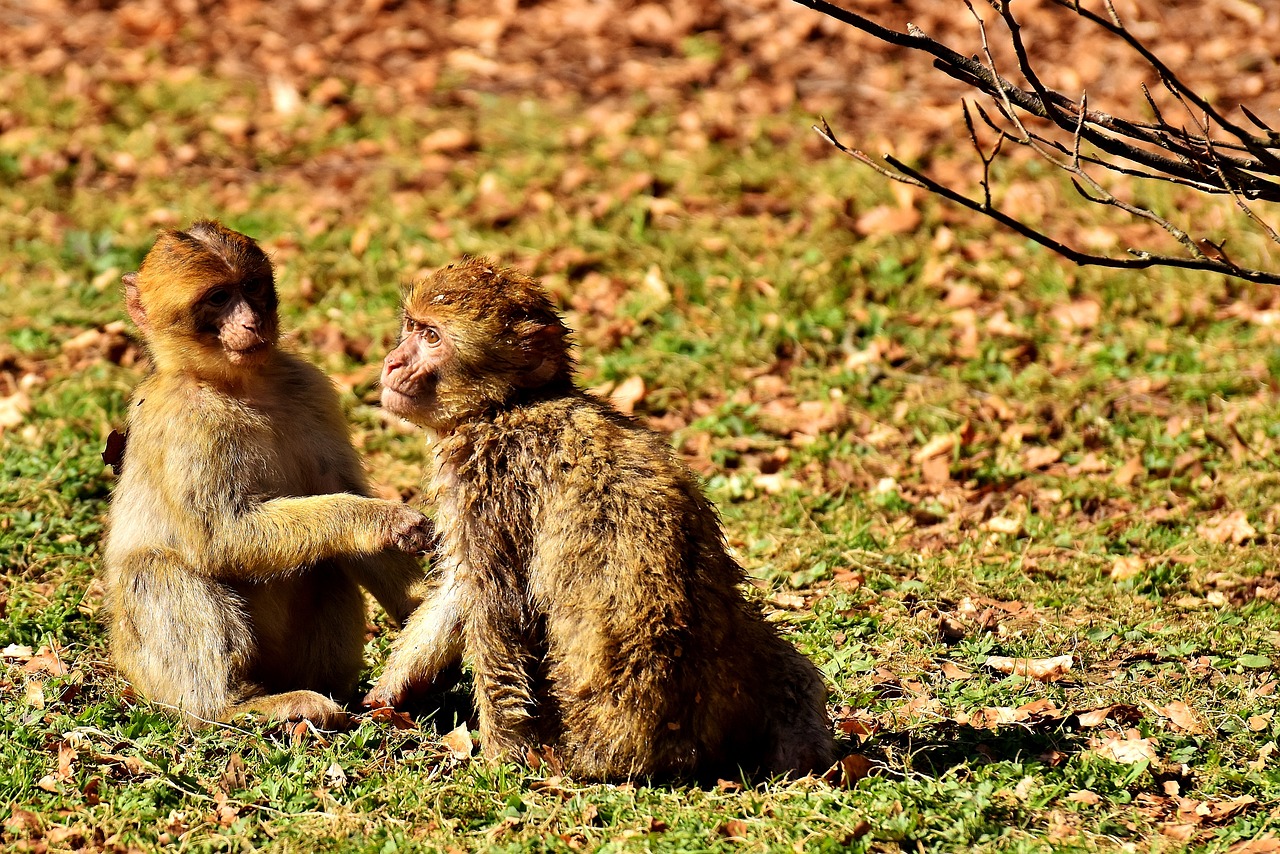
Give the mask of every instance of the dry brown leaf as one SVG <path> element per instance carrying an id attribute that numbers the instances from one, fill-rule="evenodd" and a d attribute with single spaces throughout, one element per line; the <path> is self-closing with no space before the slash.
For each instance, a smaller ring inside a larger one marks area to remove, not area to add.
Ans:
<path id="1" fill-rule="evenodd" d="M 1113 562 L 1110 574 L 1111 579 L 1117 581 L 1126 581 L 1138 576 L 1146 569 L 1146 560 L 1136 556 L 1116 557 Z"/>
<path id="2" fill-rule="evenodd" d="M 462 761 L 469 759 L 473 752 L 474 746 L 468 726 L 465 722 L 440 738 L 441 742 L 455 759 Z"/>
<path id="3" fill-rule="evenodd" d="M 1057 448 L 1042 446 L 1034 446 L 1027 449 L 1024 455 L 1023 465 L 1027 469 L 1040 469 L 1058 461 L 1063 456 Z"/>
<path id="4" fill-rule="evenodd" d="M 743 819 L 732 819 L 719 824 L 716 828 L 717 835 L 721 836 L 731 841 L 745 841 L 748 830 L 748 825 Z"/>
<path id="5" fill-rule="evenodd" d="M 1002 516 L 996 516 L 986 521 L 980 526 L 982 530 L 995 533 L 1009 535 L 1019 535 L 1022 530 L 1022 520 L 1017 518 Z"/>
<path id="6" fill-rule="evenodd" d="M 328 767 L 325 771 L 323 776 L 325 787 L 332 789 L 342 789 L 346 787 L 348 780 L 346 772 L 338 762 L 334 761 Z"/>
<path id="7" fill-rule="evenodd" d="M 1050 314 L 1058 324 L 1069 330 L 1087 330 L 1097 326 L 1101 319 L 1102 307 L 1098 300 L 1088 299 L 1083 299 L 1055 307 Z"/>
<path id="8" fill-rule="evenodd" d="M 634 413 L 636 405 L 642 401 L 647 393 L 646 385 L 642 377 L 633 375 L 612 389 L 609 396 L 610 402 L 619 410 L 625 414 L 630 415 Z"/>
<path id="9" fill-rule="evenodd" d="M 1268 833 L 1258 838 L 1235 843 L 1228 850 L 1228 854 L 1277 854 L 1280 850 L 1280 838 L 1272 833 Z"/>
<path id="10" fill-rule="evenodd" d="M 1092 791 L 1084 790 L 1079 790 L 1070 794 L 1067 799 L 1071 801 L 1091 806 L 1096 805 L 1102 801 L 1101 797 Z"/>
<path id="11" fill-rule="evenodd" d="M 919 464 L 931 458 L 950 453 L 955 447 L 957 443 L 957 435 L 948 433 L 934 436 L 920 449 L 910 457 L 913 463 Z"/>
<path id="12" fill-rule="evenodd" d="M 35 655 L 28 660 L 23 666 L 24 671 L 30 673 L 46 673 L 52 676 L 62 676 L 68 672 L 68 668 L 54 650 L 47 646 L 42 646 Z"/>
<path id="13" fill-rule="evenodd" d="M 1176 730 L 1189 733 L 1201 732 L 1204 728 L 1201 720 L 1191 708 L 1181 701 L 1173 701 L 1162 708 L 1157 708 L 1158 712 L 1169 720 Z"/>
<path id="14" fill-rule="evenodd" d="M 1026 676 L 1035 680 L 1045 682 L 1057 681 L 1065 677 L 1073 667 L 1073 658 L 1070 654 L 1042 659 L 1014 658 L 998 656 L 990 656 L 984 661 L 985 666 L 1005 674 Z"/>
<path id="15" fill-rule="evenodd" d="M 412 718 L 407 714 L 389 707 L 382 707 L 371 710 L 368 714 L 370 720 L 382 723 L 390 723 L 395 730 L 407 730 L 415 727 Z"/>
<path id="16" fill-rule="evenodd" d="M 0 657 L 22 661 L 27 661 L 35 654 L 33 649 L 30 646 L 17 644 L 10 644 L 0 651 Z"/>
<path id="17" fill-rule="evenodd" d="M 1141 474 L 1145 471 L 1145 467 L 1140 456 L 1135 456 L 1124 463 L 1113 475 L 1113 479 L 1116 484 L 1123 487 L 1128 486 Z"/>
<path id="18" fill-rule="evenodd" d="M 1277 751 L 1277 742 L 1271 741 L 1261 747 L 1258 752 L 1257 758 L 1249 763 L 1250 769 L 1255 771 L 1260 772 L 1266 767 L 1268 758 Z"/>
<path id="19" fill-rule="evenodd" d="M 832 785 L 844 788 L 850 788 L 860 780 L 869 776 L 873 768 L 871 761 L 861 754 L 854 753 L 843 757 L 829 770 L 822 777 Z"/>
<path id="20" fill-rule="evenodd" d="M 951 482 L 950 469 L 950 462 L 947 456 L 936 456 L 924 460 L 921 464 L 921 478 L 924 483 L 930 486 L 941 487 Z"/>
<path id="21" fill-rule="evenodd" d="M 1214 543 L 1231 543 L 1238 545 L 1253 539 L 1257 536 L 1257 530 L 1247 521 L 1247 513 L 1243 510 L 1237 509 L 1225 515 L 1214 516 L 1209 522 L 1197 526 L 1196 531 L 1202 537 Z"/>
<path id="22" fill-rule="evenodd" d="M 940 668 L 943 675 L 947 678 L 953 680 L 966 680 L 972 678 L 972 674 L 950 661 L 943 661 Z"/>
<path id="23" fill-rule="evenodd" d="M 223 791 L 228 792 L 246 787 L 248 783 L 248 777 L 246 767 L 241 755 L 237 752 L 233 752 L 229 757 L 223 772 L 219 779 L 219 784 Z"/>
<path id="24" fill-rule="evenodd" d="M 1152 762 L 1156 760 L 1155 739 L 1140 737 L 1136 730 L 1131 730 L 1123 736 L 1114 735 L 1103 741 L 1096 739 L 1090 739 L 1092 751 L 1097 755 L 1120 764 L 1132 764 L 1142 761 Z"/>
<path id="25" fill-rule="evenodd" d="M 922 220 L 920 212 L 913 208 L 886 206 L 877 206 L 861 214 L 855 221 L 854 229 L 861 236 L 879 236 L 901 234 L 912 232 L 918 228 Z"/>
<path id="26" fill-rule="evenodd" d="M 461 128 L 444 128 L 428 134 L 421 139 L 418 144 L 419 150 L 424 153 L 443 152 L 455 152 L 473 148 L 475 144 L 474 136 L 469 132 Z"/>
<path id="27" fill-rule="evenodd" d="M 0 398 L 0 431 L 21 425 L 31 408 L 31 402 L 29 396 L 24 391 L 19 391 L 11 395 Z"/>

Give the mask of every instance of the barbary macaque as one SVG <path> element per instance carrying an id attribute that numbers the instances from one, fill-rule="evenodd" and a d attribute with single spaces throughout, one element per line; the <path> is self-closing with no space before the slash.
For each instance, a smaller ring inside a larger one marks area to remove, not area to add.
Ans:
<path id="1" fill-rule="evenodd" d="M 415 553 L 425 550 L 434 536 L 428 519 L 402 503 L 372 499 L 334 388 L 319 370 L 278 346 L 277 298 L 271 262 L 254 240 L 211 221 L 199 221 L 186 231 L 163 231 L 137 271 L 124 276 L 126 307 L 145 340 L 154 367 L 130 399 L 126 444 L 110 511 L 104 579 L 111 656 L 120 673 L 147 699 L 178 709 L 191 724 L 224 720 L 246 711 L 280 719 L 306 719 L 323 728 L 341 727 L 361 669 L 366 620 L 363 584 L 395 621 L 403 621 L 421 600 L 424 574 Z"/>
<path id="2" fill-rule="evenodd" d="M 762 619 L 740 590 L 745 574 L 727 553 L 717 513 L 664 438 L 575 387 L 567 328 L 539 284 L 523 274 L 469 258 L 412 285 L 405 295 L 402 339 L 384 361 L 382 403 L 388 411 L 424 427 L 434 441 L 430 484 L 439 539 L 436 588 L 406 625 L 366 703 L 396 705 L 424 689 L 462 654 L 472 664 L 482 749 L 489 758 L 518 760 L 549 747 L 570 774 L 591 779 L 712 778 L 739 774 L 799 774 L 825 770 L 833 761 L 833 738 L 826 707 L 827 690 L 818 669 Z"/>

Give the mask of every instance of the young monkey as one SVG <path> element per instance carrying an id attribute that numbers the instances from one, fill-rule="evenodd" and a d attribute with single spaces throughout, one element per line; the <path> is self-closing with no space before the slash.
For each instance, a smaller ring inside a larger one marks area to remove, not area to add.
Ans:
<path id="1" fill-rule="evenodd" d="M 739 773 L 800 774 L 827 768 L 834 760 L 825 686 L 817 668 L 767 624 L 738 588 L 745 575 L 727 552 L 716 512 L 664 438 L 574 387 L 567 330 L 540 285 L 522 274 L 469 258 L 413 285 L 406 294 L 403 339 L 384 361 L 382 403 L 387 410 L 423 426 L 435 438 L 431 485 L 436 501 L 438 587 L 398 637 L 385 671 L 365 703 L 396 704 L 425 687 L 462 654 L 472 662 L 482 747 L 489 757 L 519 760 L 541 745 L 552 748 L 570 773 L 589 779 L 711 778 Z"/>
<path id="2" fill-rule="evenodd" d="M 201 220 L 186 231 L 163 231 L 137 272 L 124 276 L 128 312 L 144 336 L 154 367 L 131 399 L 125 455 L 112 502 L 104 565 L 110 648 L 117 669 L 146 698 L 178 708 L 193 723 L 223 720 L 248 710 L 283 719 L 305 718 L 327 729 L 346 723 L 347 714 L 338 702 L 352 696 L 361 666 L 365 627 L 364 584 L 397 622 L 405 619 L 421 600 L 422 567 L 410 553 L 425 549 L 433 533 L 423 515 L 400 503 L 371 498 L 333 386 L 321 372 L 278 346 L 277 300 L 270 261 L 253 240 L 213 222 Z"/>

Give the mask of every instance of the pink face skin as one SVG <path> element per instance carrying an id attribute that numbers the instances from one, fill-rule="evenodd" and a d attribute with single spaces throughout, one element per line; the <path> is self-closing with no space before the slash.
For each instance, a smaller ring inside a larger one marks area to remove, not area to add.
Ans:
<path id="1" fill-rule="evenodd" d="M 406 317 L 400 342 L 385 358 L 381 379 L 382 390 L 381 401 L 384 409 L 409 420 L 415 420 L 431 410 L 433 406 L 439 368 L 452 356 L 452 346 L 434 324 Z"/>
<path id="2" fill-rule="evenodd" d="M 230 364 L 238 366 L 251 364 L 268 351 L 272 342 L 258 315 L 245 299 L 240 298 L 232 300 L 217 320 L 218 339 Z"/>

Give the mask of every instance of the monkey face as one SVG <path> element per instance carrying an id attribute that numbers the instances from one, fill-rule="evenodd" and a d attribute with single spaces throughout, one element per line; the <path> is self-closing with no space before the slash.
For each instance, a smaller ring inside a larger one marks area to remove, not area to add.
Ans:
<path id="1" fill-rule="evenodd" d="M 243 371 L 257 367 L 267 359 L 278 340 L 277 299 L 270 260 L 251 239 L 209 220 L 195 223 L 188 231 L 163 231 L 138 272 L 124 276 L 128 311 L 145 336 L 157 365 L 178 367 L 189 373 L 215 380 L 243 378 Z"/>
<path id="2" fill-rule="evenodd" d="M 256 362 L 276 343 L 278 328 L 276 316 L 276 298 L 270 281 L 258 276 L 251 276 L 242 281 L 222 283 L 209 288 L 199 297 L 191 311 L 198 335 L 206 346 L 219 349 L 232 365 L 242 365 Z"/>
<path id="3" fill-rule="evenodd" d="M 442 369 L 456 358 L 454 346 L 440 326 L 433 318 L 419 319 L 406 315 L 399 344 L 385 357 L 381 380 L 382 387 L 381 402 L 387 410 L 399 416 L 424 426 L 431 426 L 431 414 L 437 407 L 437 393 Z"/>

